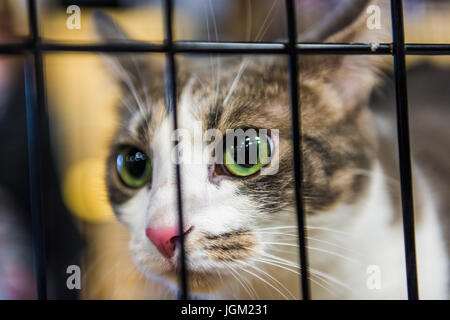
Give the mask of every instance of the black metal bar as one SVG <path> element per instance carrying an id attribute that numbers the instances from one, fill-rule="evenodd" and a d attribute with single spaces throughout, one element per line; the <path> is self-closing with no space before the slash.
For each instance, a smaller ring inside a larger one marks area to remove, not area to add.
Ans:
<path id="1" fill-rule="evenodd" d="M 123 43 L 87 44 L 70 44 L 46 42 L 41 42 L 34 44 L 31 42 L 21 42 L 10 44 L 0 44 L 0 54 L 18 54 L 31 51 L 37 48 L 42 52 L 103 52 L 107 53 L 122 52 L 139 53 L 152 52 L 163 53 L 168 52 L 167 46 L 163 44 L 141 42 Z M 173 43 L 171 51 L 175 53 L 218 54 L 288 54 L 288 45 L 284 43 L 261 43 L 239 42 L 212 42 L 190 41 L 178 41 Z M 372 44 L 354 43 L 296 43 L 296 50 L 297 54 L 306 54 L 310 55 L 314 54 L 353 55 L 393 55 L 393 45 L 389 43 Z M 450 55 L 450 44 L 405 44 L 405 55 Z"/>
<path id="2" fill-rule="evenodd" d="M 450 55 L 450 44 L 406 44 L 405 47 L 405 54 L 408 55 Z"/>
<path id="3" fill-rule="evenodd" d="M 43 224 L 42 179 L 42 170 L 40 149 L 41 145 L 40 141 L 41 135 L 40 125 L 41 113 L 45 111 L 45 102 L 44 79 L 42 59 L 42 55 L 37 46 L 33 46 L 33 62 L 27 61 L 25 66 L 26 78 L 25 76 L 26 88 L 26 105 L 28 152 L 28 159 L 30 183 L 30 201 L 32 220 L 32 240 L 35 278 L 38 300 L 47 300 L 46 267 L 45 242 Z M 38 22 L 36 2 L 33 0 L 28 0 L 28 11 L 30 27 L 30 34 L 33 45 L 39 42 Z"/>
<path id="4" fill-rule="evenodd" d="M 337 43 L 323 43 L 303 44 L 301 43 L 296 46 L 297 50 L 297 54 L 330 54 L 334 55 L 338 54 L 353 55 L 392 55 L 392 45 L 387 43 L 375 44 L 377 43 L 372 44 L 352 43 L 353 44 Z"/>
<path id="5" fill-rule="evenodd" d="M 299 109 L 300 105 L 299 96 L 299 83 L 298 58 L 296 50 L 297 29 L 296 28 L 295 5 L 294 0 L 286 0 L 287 20 L 289 44 L 289 62 L 290 84 L 291 118 L 292 127 L 293 147 L 294 174 L 295 180 L 295 192 L 298 232 L 299 247 L 302 296 L 303 300 L 309 300 L 310 296 L 308 276 L 308 264 L 306 248 L 306 237 L 302 182 L 303 180 L 301 134 L 301 114 Z"/>
<path id="6" fill-rule="evenodd" d="M 42 220 L 42 198 L 40 156 L 40 148 L 39 111 L 36 102 L 36 76 L 34 70 L 34 57 L 29 57 L 25 62 L 25 80 L 27 135 L 28 167 L 29 173 L 29 184 L 30 204 L 32 232 L 32 239 L 33 259 L 35 279 L 38 300 L 46 300 L 46 272 L 44 234 Z"/>
<path id="7" fill-rule="evenodd" d="M 203 53 L 207 54 L 222 53 L 251 54 L 280 54 L 287 53 L 287 46 L 283 43 L 262 43 L 240 42 L 208 42 L 196 41 L 198 42 L 190 41 L 179 41 L 174 43 L 174 50 L 179 53 Z"/>
<path id="8" fill-rule="evenodd" d="M 73 45 L 69 44 L 55 43 L 41 43 L 40 46 L 42 51 L 54 51 L 59 52 L 64 51 L 71 52 L 99 52 L 110 53 L 125 52 L 142 53 L 149 52 L 147 53 L 158 52 L 167 52 L 168 49 L 164 45 L 160 44 L 139 42 L 125 42 L 123 43 L 111 43 L 85 44 Z"/>
<path id="9" fill-rule="evenodd" d="M 172 30 L 173 22 L 173 0 L 166 0 L 164 8 L 165 41 L 165 46 L 167 47 L 166 58 L 166 99 L 166 109 L 173 114 L 173 125 L 176 133 L 178 126 L 177 109 L 176 78 L 176 68 L 173 47 L 173 34 Z M 188 277 L 187 273 L 184 240 L 183 204 L 182 196 L 181 177 L 180 167 L 177 154 L 175 167 L 176 169 L 177 195 L 177 202 L 180 242 L 180 254 L 179 258 L 180 270 L 181 294 L 180 298 L 186 301 L 189 297 L 188 290 Z M 175 139 L 174 146 L 177 144 L 177 139 Z"/>
<path id="10" fill-rule="evenodd" d="M 403 217 L 403 227 L 405 251 L 408 294 L 409 300 L 418 300 L 417 268 L 416 263 L 415 235 L 414 222 L 414 210 L 410 145 L 408 107 L 407 84 L 404 39 L 403 10 L 402 0 L 391 0 L 391 7 L 394 47 L 394 66 L 396 93 L 398 142 L 401 188 L 402 211 Z"/>
<path id="11" fill-rule="evenodd" d="M 22 54 L 33 50 L 32 44 L 29 42 L 21 42 L 17 43 L 10 43 L 0 44 L 0 54 Z"/>

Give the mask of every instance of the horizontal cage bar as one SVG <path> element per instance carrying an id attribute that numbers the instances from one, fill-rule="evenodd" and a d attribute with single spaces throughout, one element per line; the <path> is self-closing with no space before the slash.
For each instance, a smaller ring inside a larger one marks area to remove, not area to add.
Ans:
<path id="1" fill-rule="evenodd" d="M 119 43 L 97 44 L 72 44 L 45 42 L 39 42 L 35 44 L 32 41 L 9 44 L 0 44 L 0 54 L 19 54 L 37 49 L 43 52 L 93 52 L 118 53 L 122 52 L 137 53 L 150 53 L 154 52 L 165 53 L 169 52 L 178 53 L 217 54 L 288 54 L 289 50 L 289 44 L 285 43 L 218 42 L 186 41 L 182 41 L 174 42 L 170 47 L 166 44 L 162 44 L 139 42 Z M 394 47 L 392 43 L 369 44 L 355 43 L 296 43 L 296 54 L 343 54 L 366 55 L 394 55 Z M 406 55 L 450 55 L 450 44 L 412 44 L 405 44 L 404 49 Z"/>

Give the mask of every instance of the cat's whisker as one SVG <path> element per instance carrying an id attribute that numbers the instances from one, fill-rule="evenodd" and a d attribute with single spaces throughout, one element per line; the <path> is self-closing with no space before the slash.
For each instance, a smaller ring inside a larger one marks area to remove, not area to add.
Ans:
<path id="1" fill-rule="evenodd" d="M 235 270 L 236 275 L 240 278 L 241 278 L 242 281 L 248 285 L 248 287 L 252 293 L 252 299 L 255 300 L 259 299 L 259 296 L 253 285 L 249 279 L 247 279 L 240 274 L 236 271 Z"/>
<path id="2" fill-rule="evenodd" d="M 313 273 L 331 281 L 337 285 L 339 285 L 344 288 L 350 291 L 354 291 L 354 289 L 349 286 L 336 278 L 331 276 L 330 275 L 316 269 L 313 269 L 311 267 L 309 271 Z"/>
<path id="3" fill-rule="evenodd" d="M 289 266 L 299 270 L 300 268 L 299 264 L 296 262 L 290 260 L 284 259 L 278 256 L 273 255 L 267 252 L 265 252 L 261 255 L 264 257 L 268 259 L 277 261 L 277 262 L 287 266 Z"/>
<path id="4" fill-rule="evenodd" d="M 137 74 L 140 82 L 144 85 L 141 86 L 143 87 L 145 103 L 144 106 L 144 110 L 148 110 L 143 112 L 146 114 L 152 109 L 150 108 L 151 104 L 150 99 L 148 93 L 148 84 L 147 77 L 145 77 L 142 73 L 142 69 L 138 67 L 138 65 L 137 60 L 135 55 L 132 55 L 132 61 L 134 65 Z M 146 116 L 145 115 L 144 119 L 146 123 L 147 127 L 149 126 L 148 117 Z"/>
<path id="5" fill-rule="evenodd" d="M 258 40 L 255 41 L 261 41 L 262 39 L 270 28 L 272 24 L 274 19 L 272 17 L 264 28 L 264 30 L 262 30 L 262 32 Z"/>
<path id="6" fill-rule="evenodd" d="M 295 233 L 290 233 L 274 232 L 257 231 L 253 232 L 247 232 L 250 234 L 266 234 L 277 235 L 286 236 L 297 237 L 299 236 Z"/>
<path id="7" fill-rule="evenodd" d="M 262 230 L 266 230 L 283 229 L 298 229 L 298 226 L 278 226 L 274 227 L 260 228 L 255 228 L 253 229 L 259 231 Z"/>
<path id="8" fill-rule="evenodd" d="M 272 5 L 268 12 L 268 13 L 265 18 L 260 29 L 255 38 L 255 41 L 260 41 L 265 34 L 265 33 L 268 29 L 266 26 L 268 20 L 271 16 L 278 2 L 278 0 L 275 0 Z M 270 26 L 270 23 L 269 24 Z"/>
<path id="9" fill-rule="evenodd" d="M 289 300 L 289 298 L 282 292 L 272 284 L 260 276 L 255 273 L 244 268 L 241 269 L 245 272 L 246 272 L 270 287 L 271 288 L 275 290 L 278 294 L 286 300 Z"/>
<path id="10" fill-rule="evenodd" d="M 247 281 L 244 281 L 244 280 L 229 264 L 225 263 L 225 265 L 230 271 L 234 278 L 240 283 L 242 287 L 247 293 L 252 300 L 258 299 L 255 297 L 256 293 L 253 288 L 253 287 L 249 285 Z"/>
<path id="11" fill-rule="evenodd" d="M 251 41 L 252 27 L 252 9 L 251 0 L 247 0 L 246 2 L 247 12 L 247 28 L 246 37 L 246 41 Z"/>
<path id="12" fill-rule="evenodd" d="M 226 96 L 223 101 L 222 105 L 226 106 L 238 84 L 249 62 L 248 56 L 244 56 L 242 60 L 237 73 L 234 79 Z M 271 23 L 267 24 L 267 21 L 272 14 L 274 8 L 278 0 L 276 0 L 273 4 L 265 18 L 262 25 L 255 38 L 255 42 L 256 42 L 260 41 L 265 34 L 269 28 Z M 249 26 L 250 30 L 251 30 L 251 25 Z"/>
<path id="13" fill-rule="evenodd" d="M 122 105 L 125 106 L 128 111 L 129 111 L 130 115 L 132 115 L 136 112 L 135 111 L 130 101 L 123 96 L 121 95 L 119 98 Z"/>
<path id="14" fill-rule="evenodd" d="M 334 247 L 348 251 L 352 253 L 358 253 L 353 250 L 339 245 L 332 242 L 312 237 L 308 236 L 307 235 L 306 239 L 322 243 L 327 244 Z M 251 234 L 261 234 L 278 235 L 282 237 L 289 237 L 298 239 L 298 234 L 278 232 L 254 231 L 256 232 L 248 232 Z"/>
<path id="15" fill-rule="evenodd" d="M 336 244 L 332 242 L 316 238 L 308 236 L 307 235 L 306 239 L 322 243 L 327 244 L 334 247 L 344 250 L 348 251 L 351 253 L 358 254 L 358 252 L 357 252 L 352 249 Z"/>
<path id="16" fill-rule="evenodd" d="M 309 267 L 308 266 L 308 271 L 313 274 L 323 277 L 331 281 L 336 284 L 341 286 L 349 290 L 353 290 L 353 289 L 341 281 L 325 273 L 313 268 Z M 279 262 L 295 268 L 300 270 L 300 268 L 299 264 L 293 261 L 287 260 L 275 255 L 270 254 L 266 252 L 265 252 L 261 254 L 269 259 L 273 259 Z"/>
<path id="17" fill-rule="evenodd" d="M 225 106 L 228 102 L 237 86 L 237 85 L 243 74 L 249 62 L 248 58 L 246 55 L 242 60 L 237 74 L 233 81 L 227 94 L 223 101 L 223 105 Z"/>
<path id="18" fill-rule="evenodd" d="M 274 245 L 285 246 L 298 248 L 300 246 L 297 244 L 291 243 L 275 242 L 268 242 L 262 241 L 264 242 L 260 242 L 261 244 L 268 245 Z"/>
<path id="19" fill-rule="evenodd" d="M 215 101 L 214 105 L 216 106 L 217 104 L 219 94 L 221 78 L 220 76 L 221 70 L 221 61 L 220 56 L 218 53 L 216 56 L 216 82 L 215 97 Z M 215 41 L 219 41 L 218 30 L 217 25 L 214 8 L 211 0 L 208 1 L 209 9 L 211 14 L 214 31 L 215 37 Z"/>
<path id="20" fill-rule="evenodd" d="M 298 257 L 298 250 L 295 248 L 289 247 L 286 249 L 278 247 L 268 247 L 267 249 L 271 251 L 274 251 L 290 255 L 297 255 Z"/>
<path id="21" fill-rule="evenodd" d="M 290 290 L 285 287 L 281 282 L 271 275 L 263 270 L 251 264 L 245 263 L 247 262 L 240 261 L 240 264 L 243 264 L 254 269 L 258 271 L 269 278 L 277 284 L 289 294 L 294 300 L 295 298 L 295 297 Z M 246 270 L 247 272 L 249 271 L 247 270 Z M 287 298 L 286 295 L 285 297 Z"/>
<path id="22" fill-rule="evenodd" d="M 205 84 L 198 74 L 193 72 L 190 74 L 199 82 L 203 89 L 206 89 L 206 85 Z"/>
<path id="23" fill-rule="evenodd" d="M 306 247 L 309 251 L 310 250 L 321 252 L 338 257 L 353 263 L 359 263 L 359 261 L 342 254 L 332 251 L 321 248 L 311 246 L 307 245 Z M 283 246 L 294 247 L 298 248 L 300 246 L 297 244 L 281 242 L 261 242 L 261 244 L 270 245 L 276 245 Z"/>
<path id="24" fill-rule="evenodd" d="M 237 280 L 241 287 L 246 291 L 249 296 L 251 296 L 251 294 L 247 287 L 244 284 L 241 280 L 242 279 L 238 278 L 235 272 L 231 266 L 228 265 L 230 264 L 224 263 L 224 266 L 229 270 L 232 277 Z"/>
<path id="25" fill-rule="evenodd" d="M 339 230 L 334 229 L 326 227 L 312 226 L 305 226 L 305 229 L 310 230 L 315 230 L 326 231 L 330 232 L 344 235 L 350 237 L 354 237 L 354 235 L 350 234 L 350 233 Z"/>
<path id="26" fill-rule="evenodd" d="M 280 246 L 277 244 L 275 245 L 269 245 L 264 248 L 265 249 L 272 251 L 275 251 L 288 254 L 294 254 L 298 256 L 298 246 Z"/>
<path id="27" fill-rule="evenodd" d="M 298 275 L 302 274 L 300 272 L 294 269 L 292 269 L 275 260 L 258 258 L 259 259 L 250 259 L 254 261 L 263 263 L 274 266 L 293 273 Z M 330 288 L 323 285 L 316 280 L 309 276 L 309 280 L 324 289 L 333 294 L 335 294 Z M 325 283 L 325 284 L 330 285 L 330 283 L 314 274 L 309 273 L 312 276 L 314 276 Z"/>
<path id="28" fill-rule="evenodd" d="M 221 274 L 222 270 L 216 269 L 215 271 L 219 277 L 222 284 L 231 290 L 230 297 L 236 299 L 235 288 L 235 286 L 233 286 L 237 283 L 230 283 L 232 282 L 225 283 L 225 282 Z M 232 272 L 233 271 L 229 270 L 231 274 L 232 277 L 236 279 L 236 278 Z M 231 268 L 230 267 L 226 265 L 225 261 L 224 264 L 223 262 L 224 266 L 227 269 Z M 239 283 L 239 280 L 238 283 L 241 287 L 243 283 Z"/>
<path id="29" fill-rule="evenodd" d="M 251 291 L 250 288 L 246 288 L 246 287 L 242 281 L 239 281 L 239 280 L 243 280 L 241 279 L 243 278 L 239 277 L 239 273 L 237 273 L 234 269 L 234 268 L 231 264 L 224 261 L 223 262 L 223 263 L 226 267 L 231 272 L 232 276 L 238 280 L 238 285 L 239 284 L 249 295 L 249 296 L 253 296 L 252 295 L 249 291 Z M 236 289 L 239 290 L 239 288 Z"/>
<path id="30" fill-rule="evenodd" d="M 122 81 L 123 81 L 132 95 L 137 105 L 138 109 L 142 116 L 142 117 L 147 118 L 147 112 L 145 109 L 144 103 L 138 93 L 136 88 L 131 79 L 130 76 L 121 64 L 115 63 L 111 63 L 111 67 Z"/>
<path id="31" fill-rule="evenodd" d="M 122 96 L 120 96 L 119 100 L 120 98 L 121 105 L 125 107 L 131 116 L 135 114 L 136 113 L 135 108 L 135 104 Z M 117 125 L 123 128 L 132 135 L 136 135 L 135 134 L 131 129 L 129 126 L 129 123 L 125 122 L 116 122 Z M 141 115 L 144 119 L 148 127 L 149 124 L 148 121 L 147 113 L 144 113 L 140 112 Z M 150 110 L 150 107 L 146 109 Z"/>
<path id="32" fill-rule="evenodd" d="M 214 270 L 217 275 L 219 278 L 222 286 L 223 286 L 227 285 L 225 284 L 221 271 L 223 270 L 217 269 Z M 235 297 L 234 295 L 231 296 Z M 227 268 L 227 266 L 224 267 Z"/>
<path id="33" fill-rule="evenodd" d="M 250 280 L 246 279 L 241 275 L 240 277 L 241 277 L 243 281 L 249 285 L 249 287 L 254 294 L 254 300 L 258 300 L 259 298 L 259 296 L 253 285 Z"/>
<path id="34" fill-rule="evenodd" d="M 209 24 L 208 8 L 205 6 L 207 5 L 203 5 L 203 9 L 204 13 L 206 30 L 207 32 L 207 41 L 210 42 L 211 40 L 211 38 Z M 211 53 L 209 56 L 210 68 L 211 72 L 210 73 L 211 77 L 211 81 L 215 80 L 214 79 L 214 69 L 213 56 Z"/>

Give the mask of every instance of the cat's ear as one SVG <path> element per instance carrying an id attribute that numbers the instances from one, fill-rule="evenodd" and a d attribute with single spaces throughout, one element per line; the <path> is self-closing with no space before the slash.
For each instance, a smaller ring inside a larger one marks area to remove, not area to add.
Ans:
<path id="1" fill-rule="evenodd" d="M 116 78 L 126 90 L 134 90 L 142 86 L 143 77 L 147 77 L 149 72 L 153 69 L 145 54 L 121 53 L 113 53 L 111 54 L 103 54 L 104 60 L 111 71 Z M 132 40 L 110 16 L 100 11 L 95 11 L 93 15 L 95 30 L 100 42 L 112 44 L 112 43 L 129 44 L 136 43 L 139 41 Z"/>
<path id="2" fill-rule="evenodd" d="M 380 55 L 317 55 L 315 56 L 308 56 L 300 60 L 300 66 L 303 70 L 305 75 L 317 79 L 334 88 L 341 98 L 343 103 L 348 106 L 359 104 L 368 98 L 372 89 L 378 82 L 385 59 Z M 382 1 L 369 1 L 362 9 L 349 25 L 339 31 L 324 38 L 324 42 L 329 43 L 370 43 L 375 51 L 379 43 L 390 42 L 389 24 L 385 18 L 390 15 L 389 9 L 384 6 Z M 372 27 L 370 23 L 374 13 L 373 8 L 375 8 L 375 14 L 379 14 L 380 21 L 379 26 Z"/>

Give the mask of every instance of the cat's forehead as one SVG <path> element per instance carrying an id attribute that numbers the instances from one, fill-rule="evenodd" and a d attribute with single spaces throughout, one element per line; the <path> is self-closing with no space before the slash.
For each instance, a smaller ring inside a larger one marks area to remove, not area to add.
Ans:
<path id="1" fill-rule="evenodd" d="M 288 77 L 282 66 L 285 62 L 273 63 L 273 58 L 246 57 L 239 59 L 233 58 L 224 60 L 217 74 L 202 73 L 201 78 L 192 76 L 184 88 L 180 101 L 183 107 L 190 110 L 183 110 L 187 112 L 191 112 L 197 119 L 201 120 L 205 129 L 215 128 L 222 131 L 244 127 L 263 127 L 276 124 L 268 118 L 274 109 L 289 102 L 288 97 Z"/>
<path id="2" fill-rule="evenodd" d="M 288 103 L 286 72 L 262 59 L 239 58 L 220 58 L 221 70 L 212 70 L 210 66 L 196 63 L 194 68 L 187 69 L 180 67 L 178 72 L 177 93 L 178 127 L 185 129 L 191 129 L 200 122 L 203 129 L 205 130 L 214 128 L 224 132 L 228 129 L 244 127 L 258 127 L 262 128 L 279 123 L 268 123 L 268 117 L 274 122 L 278 119 L 273 116 L 273 109 Z M 164 87 L 148 88 L 141 86 L 136 94 L 129 94 L 123 99 L 127 105 L 123 106 L 121 115 L 124 129 L 120 130 L 121 135 L 138 140 L 148 139 L 161 129 L 171 127 L 171 113 L 167 112 L 164 94 Z M 136 102 L 136 95 L 143 103 L 143 107 Z M 130 101 L 133 105 L 134 112 L 130 112 Z M 146 95 L 150 96 L 149 100 L 145 100 Z M 154 75 L 148 76 L 155 79 Z"/>
<path id="3" fill-rule="evenodd" d="M 238 57 L 212 58 L 212 64 L 195 62 L 188 68 L 183 68 L 183 61 L 178 71 L 177 92 L 178 128 L 192 130 L 200 125 L 203 130 L 216 129 L 224 133 L 229 129 L 244 128 L 278 129 L 283 137 L 289 138 L 291 129 L 288 63 L 285 57 L 267 57 L 254 56 L 250 57 Z M 300 89 L 301 111 L 305 116 L 303 130 L 319 130 L 318 122 L 325 127 L 338 120 L 342 115 L 339 111 L 342 107 L 337 93 L 331 89 L 327 88 L 326 84 L 313 74 L 308 74 L 299 81 Z M 171 114 L 167 112 L 164 94 L 164 87 L 160 86 L 158 95 L 153 87 L 150 101 L 142 108 L 135 105 L 136 112 L 130 113 L 126 109 L 127 116 L 125 128 L 118 134 L 127 139 L 131 138 L 136 143 L 149 142 L 155 134 L 163 129 L 168 135 L 173 129 Z M 140 96 L 145 97 L 145 88 L 141 88 Z"/>

